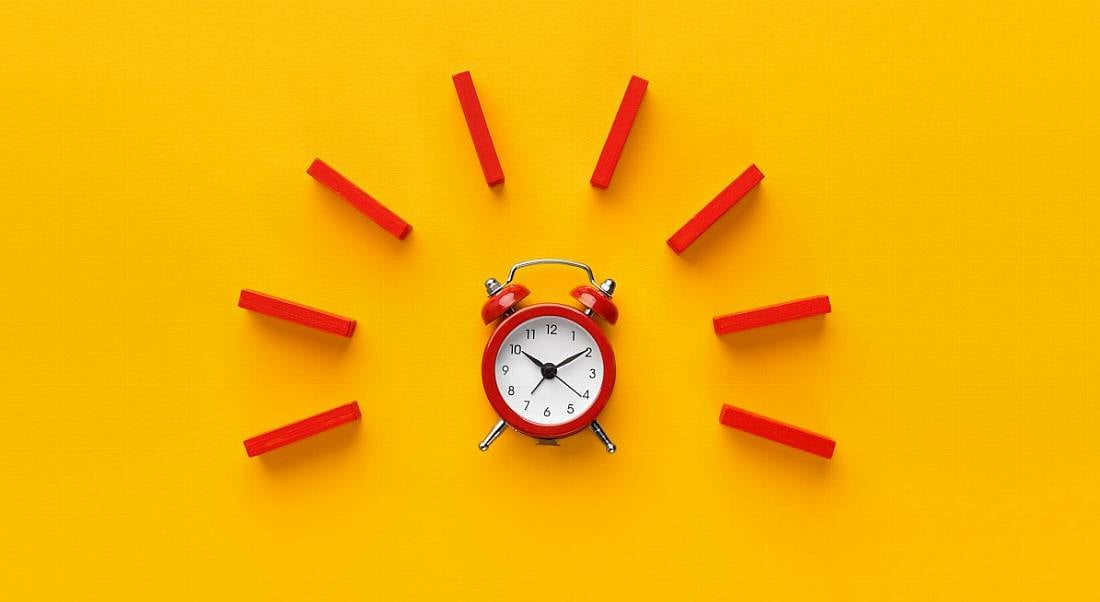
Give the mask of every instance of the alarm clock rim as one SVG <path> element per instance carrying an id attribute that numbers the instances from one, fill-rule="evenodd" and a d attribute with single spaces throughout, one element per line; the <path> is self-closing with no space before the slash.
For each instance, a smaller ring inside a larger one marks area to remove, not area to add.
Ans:
<path id="1" fill-rule="evenodd" d="M 518 431 L 531 437 L 547 439 L 570 436 L 588 427 L 606 407 L 615 384 L 616 374 L 615 356 L 607 336 L 593 319 L 574 307 L 556 303 L 542 303 L 521 308 L 506 318 L 497 326 L 486 345 L 483 355 L 482 368 L 483 387 L 491 406 L 504 421 Z M 600 392 L 588 410 L 572 421 L 552 426 L 534 424 L 524 419 L 509 407 L 497 388 L 495 369 L 495 360 L 504 341 L 518 325 L 528 320 L 545 316 L 554 316 L 574 321 L 588 332 L 599 348 L 603 357 L 604 377 Z"/>

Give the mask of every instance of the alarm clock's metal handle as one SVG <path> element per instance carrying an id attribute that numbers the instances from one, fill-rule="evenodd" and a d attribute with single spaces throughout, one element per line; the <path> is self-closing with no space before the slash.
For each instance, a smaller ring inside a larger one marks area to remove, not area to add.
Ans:
<path id="1" fill-rule="evenodd" d="M 524 261 L 513 265 L 504 284 L 506 285 L 512 282 L 516 273 L 519 269 L 536 265 L 551 264 L 564 265 L 581 269 L 585 271 L 589 280 L 593 286 L 598 286 L 595 279 L 593 272 L 588 265 L 575 261 L 557 258 L 541 258 Z"/>
<path id="2" fill-rule="evenodd" d="M 516 264 L 511 267 L 507 278 L 503 285 L 493 279 L 486 281 L 486 292 L 491 296 L 513 281 L 516 273 L 519 269 L 536 265 L 553 264 L 579 268 L 585 272 L 591 284 L 596 287 L 608 297 L 613 295 L 617 286 L 613 279 L 605 279 L 602 284 L 597 284 L 593 271 L 588 265 L 580 262 L 558 258 L 540 258 L 524 261 Z"/>

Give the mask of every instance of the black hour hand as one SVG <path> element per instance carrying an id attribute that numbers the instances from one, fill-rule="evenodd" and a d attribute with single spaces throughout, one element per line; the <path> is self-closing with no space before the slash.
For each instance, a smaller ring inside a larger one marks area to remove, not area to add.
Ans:
<path id="1" fill-rule="evenodd" d="M 535 358 L 526 352 L 521 351 L 522 354 L 527 357 L 527 358 L 541 369 L 543 367 L 544 363 Z"/>

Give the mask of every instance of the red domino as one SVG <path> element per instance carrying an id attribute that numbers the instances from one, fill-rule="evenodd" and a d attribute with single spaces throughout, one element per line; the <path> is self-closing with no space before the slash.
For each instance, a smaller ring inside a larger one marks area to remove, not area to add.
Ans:
<path id="1" fill-rule="evenodd" d="M 726 404 L 721 409 L 719 420 L 721 424 L 829 459 L 833 456 L 836 444 L 835 440 L 819 434 Z"/>
<path id="2" fill-rule="evenodd" d="M 590 181 L 592 186 L 604 189 L 608 187 L 625 145 L 648 85 L 648 80 L 632 75 L 614 120 Z"/>
<path id="3" fill-rule="evenodd" d="M 259 292 L 245 289 L 241 291 L 238 303 L 239 307 L 259 313 L 289 321 L 320 330 L 347 337 L 351 337 L 356 327 L 356 320 L 347 318 Z"/>
<path id="4" fill-rule="evenodd" d="M 382 228 L 397 238 L 403 240 L 411 230 L 411 226 L 390 210 L 320 159 L 315 159 L 306 172 L 328 188 L 342 197 Z"/>
<path id="5" fill-rule="evenodd" d="M 314 435 L 360 419 L 362 415 L 356 401 L 331 409 L 316 415 L 251 438 L 243 441 L 248 457 L 254 457 Z"/>
<path id="6" fill-rule="evenodd" d="M 486 181 L 489 186 L 495 186 L 504 182 L 504 174 L 495 149 L 480 102 L 469 71 L 456 74 L 452 77 L 458 96 Z"/>
<path id="7" fill-rule="evenodd" d="M 716 334 L 722 335 L 748 329 L 824 314 L 831 312 L 831 305 L 828 295 L 820 295 L 726 315 L 713 317 L 713 326 Z"/>
<path id="8" fill-rule="evenodd" d="M 668 239 L 667 243 L 678 255 L 684 251 L 721 217 L 747 194 L 754 187 L 765 177 L 760 170 L 754 164 L 750 166 L 672 236 Z"/>

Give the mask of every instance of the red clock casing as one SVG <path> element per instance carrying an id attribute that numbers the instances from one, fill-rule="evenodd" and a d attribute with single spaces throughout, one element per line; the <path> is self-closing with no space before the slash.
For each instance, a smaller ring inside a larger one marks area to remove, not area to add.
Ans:
<path id="1" fill-rule="evenodd" d="M 482 368 L 482 379 L 485 392 L 492 407 L 504 421 L 523 434 L 540 439 L 556 439 L 574 434 L 588 427 L 605 407 L 611 395 L 616 380 L 616 367 L 614 354 L 607 337 L 594 320 L 575 308 L 559 304 L 545 303 L 523 308 L 510 315 L 499 324 L 488 341 L 483 355 Z M 572 321 L 589 333 L 601 351 L 604 363 L 604 375 L 601 390 L 589 409 L 572 421 L 559 425 L 550 426 L 533 424 L 527 421 L 509 407 L 498 390 L 495 372 L 495 360 L 505 339 L 517 327 L 531 318 L 554 316 Z"/>

